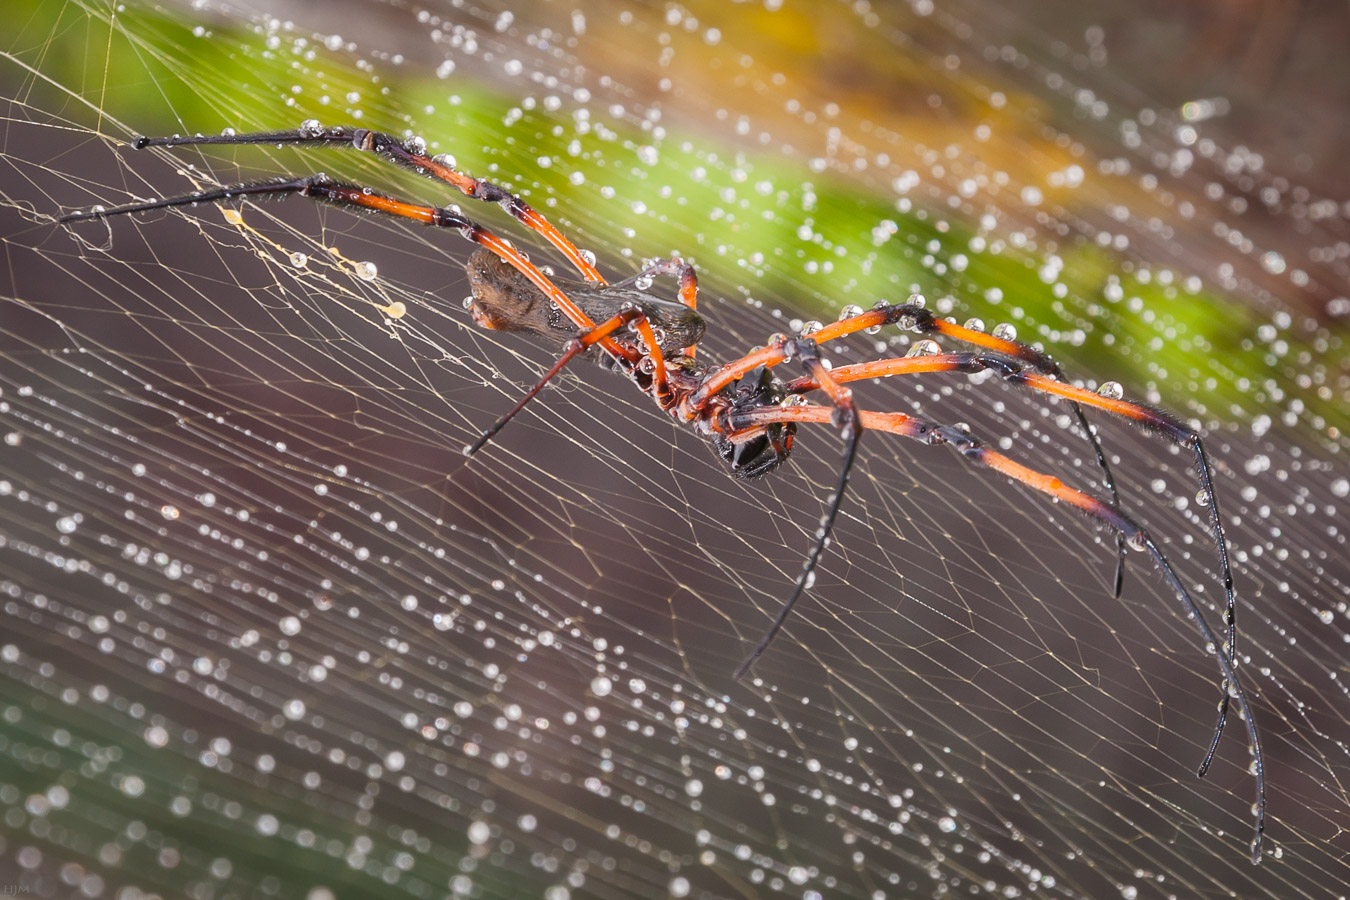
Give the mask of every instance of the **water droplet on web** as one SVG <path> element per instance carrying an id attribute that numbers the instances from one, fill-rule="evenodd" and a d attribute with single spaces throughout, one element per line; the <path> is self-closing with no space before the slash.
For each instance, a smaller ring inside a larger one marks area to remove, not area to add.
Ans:
<path id="1" fill-rule="evenodd" d="M 303 268 L 307 266 L 309 257 L 306 253 L 297 251 L 290 254 L 289 259 L 291 264 L 297 268 Z"/>
<path id="2" fill-rule="evenodd" d="M 378 275 L 378 270 L 375 263 L 367 261 L 363 261 L 355 264 L 354 270 L 359 279 L 368 281 L 372 281 L 376 279 Z"/>

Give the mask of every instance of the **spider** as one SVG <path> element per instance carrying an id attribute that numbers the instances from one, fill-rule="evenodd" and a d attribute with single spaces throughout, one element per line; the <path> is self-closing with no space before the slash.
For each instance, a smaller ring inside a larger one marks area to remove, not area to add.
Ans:
<path id="1" fill-rule="evenodd" d="M 1233 701 L 1245 724 L 1255 780 L 1253 864 L 1261 860 L 1266 804 L 1263 756 L 1253 714 L 1237 671 L 1234 586 L 1210 465 L 1199 433 L 1169 413 L 1123 398 L 1115 390 L 1093 391 L 1068 384 L 1050 356 L 1022 342 L 935 317 L 917 295 L 898 305 L 883 301 L 867 312 L 851 307 L 840 320 L 796 337 L 774 336 L 765 345 L 722 365 L 701 363 L 696 350 L 707 326 L 696 308 L 698 282 L 694 268 L 679 256 L 657 261 L 623 282 L 609 284 L 587 256 L 526 202 L 497 184 L 459 172 L 449 156 L 427 156 L 424 142 L 357 127 L 326 127 L 311 119 L 293 131 L 135 139 L 134 148 L 198 145 L 333 145 L 365 152 L 455 188 L 471 199 L 497 204 L 559 251 L 580 274 L 581 282 L 553 278 L 507 241 L 462 215 L 457 206 L 435 207 L 402 200 L 318 174 L 251 182 L 169 198 L 69 213 L 58 220 L 67 223 L 172 207 L 292 194 L 453 230 L 478 246 L 466 263 L 472 293 L 464 304 L 479 327 L 539 336 L 563 347 L 557 361 L 522 398 L 463 451 L 476 454 L 572 360 L 584 355 L 625 376 L 675 420 L 709 440 L 734 477 L 757 480 L 787 461 L 802 423 L 830 424 L 844 444 L 837 482 L 794 588 L 761 639 L 734 673 L 740 680 L 770 646 L 810 584 L 841 506 L 863 432 L 872 429 L 955 449 L 964 460 L 1067 504 L 1115 531 L 1119 547 L 1113 593 L 1121 595 L 1125 544 L 1148 553 L 1213 652 L 1222 676 L 1218 720 L 1198 774 L 1204 776 L 1215 754 Z M 964 428 L 901 413 L 864 410 L 856 407 L 848 382 L 905 374 L 990 371 L 1010 384 L 1068 401 L 1092 444 L 1112 501 L 1107 503 L 989 448 Z M 1104 452 L 1082 409 L 1096 408 L 1131 421 L 1193 452 L 1217 547 L 1225 593 L 1226 643 L 1220 641 L 1149 531 L 1119 508 L 1118 492 Z M 822 361 L 819 345 L 886 324 L 953 339 L 975 349 L 943 353 L 932 340 L 917 341 L 907 355 L 830 368 Z M 657 276 L 677 280 L 679 301 L 660 299 L 646 290 Z M 780 379 L 774 368 L 793 364 L 802 372 L 792 380 Z M 811 404 L 806 397 L 818 391 L 828 403 Z"/>

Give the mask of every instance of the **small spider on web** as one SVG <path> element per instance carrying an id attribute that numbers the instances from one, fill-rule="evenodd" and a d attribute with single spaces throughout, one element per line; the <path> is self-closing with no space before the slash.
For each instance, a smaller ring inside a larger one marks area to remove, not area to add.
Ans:
<path id="1" fill-rule="evenodd" d="M 1266 803 L 1263 753 L 1251 709 L 1237 670 L 1234 585 L 1210 465 L 1199 433 L 1172 415 L 1123 397 L 1115 386 L 1097 392 L 1069 384 L 1051 357 L 1009 336 L 936 318 L 916 295 L 903 304 L 880 302 L 870 311 L 850 306 L 838 321 L 791 337 L 775 334 L 765 345 L 723 365 L 704 363 L 696 354 L 706 326 L 696 307 L 698 284 L 694 268 L 678 256 L 655 262 L 625 281 L 609 284 L 586 256 L 531 206 L 499 185 L 459 172 L 447 156 L 428 157 L 421 139 L 403 140 L 365 128 L 325 127 L 310 119 L 294 131 L 135 139 L 135 148 L 213 144 L 337 145 L 362 151 L 454 187 L 470 198 L 499 205 L 564 255 L 584 280 L 574 282 L 550 277 L 507 241 L 450 207 L 435 207 L 397 199 L 357 185 L 339 183 L 322 174 L 257 181 L 163 199 L 71 213 L 59 218 L 65 223 L 166 208 L 290 194 L 454 230 L 478 246 L 467 262 L 472 294 L 465 305 L 479 327 L 540 336 L 563 348 L 556 362 L 520 400 L 464 451 L 476 454 L 574 358 L 587 355 L 626 377 L 671 417 L 707 439 L 735 477 L 751 479 L 767 476 L 789 458 L 801 423 L 831 424 L 844 444 L 838 479 L 796 584 L 765 634 L 733 674 L 740 680 L 768 648 L 810 586 L 843 500 L 863 432 L 875 430 L 955 449 L 962 458 L 1073 507 L 1115 531 L 1119 542 L 1113 594 L 1122 593 L 1125 545 L 1147 552 L 1214 654 L 1222 675 L 1218 720 L 1198 774 L 1204 776 L 1214 758 L 1233 701 L 1246 727 L 1255 781 L 1255 831 L 1250 847 L 1253 864 L 1261 860 Z M 1093 448 L 1112 502 L 1105 502 L 997 452 L 963 428 L 901 413 L 858 409 L 847 383 L 863 379 L 939 372 L 994 373 L 1010 384 L 1068 401 Z M 1149 531 L 1119 508 L 1119 495 L 1106 456 L 1083 411 L 1086 406 L 1120 416 L 1193 452 L 1216 543 L 1225 594 L 1226 643 L 1220 641 Z M 932 339 L 916 342 L 907 355 L 830 368 L 821 360 L 819 345 L 887 324 L 953 339 L 976 349 L 944 353 Z M 656 277 L 670 277 L 678 281 L 678 303 L 647 292 Z M 802 373 L 790 381 L 779 377 L 774 368 L 794 363 Z M 807 397 L 818 392 L 828 403 L 812 404 Z"/>

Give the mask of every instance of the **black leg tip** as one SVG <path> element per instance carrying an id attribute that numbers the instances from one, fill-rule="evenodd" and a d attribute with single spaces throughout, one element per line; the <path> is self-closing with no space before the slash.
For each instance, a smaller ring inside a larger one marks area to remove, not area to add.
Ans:
<path id="1" fill-rule="evenodd" d="M 1118 536 L 1118 555 L 1113 582 L 1113 595 L 1115 599 L 1119 599 L 1122 595 L 1126 555 L 1125 545 L 1123 536 Z"/>

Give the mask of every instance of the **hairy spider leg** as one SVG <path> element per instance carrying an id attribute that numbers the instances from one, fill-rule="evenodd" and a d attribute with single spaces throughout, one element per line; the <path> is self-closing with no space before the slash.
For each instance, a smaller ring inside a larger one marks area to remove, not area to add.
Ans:
<path id="1" fill-rule="evenodd" d="M 1210 521 L 1220 557 L 1220 569 L 1225 592 L 1224 615 L 1228 638 L 1227 645 L 1219 645 L 1227 652 L 1231 665 L 1236 666 L 1236 636 L 1235 589 L 1211 469 L 1199 434 L 1171 415 L 1135 401 L 1113 398 L 1036 373 L 1026 371 L 1020 363 L 1004 356 L 979 353 L 954 353 L 880 360 L 838 367 L 830 373 L 837 382 L 846 382 L 894 375 L 957 371 L 968 373 L 987 370 L 1000 374 L 1008 383 L 1057 396 L 1125 418 L 1194 452 L 1203 495 L 1210 510 Z M 1230 695 L 1224 683 L 1212 744 L 1197 772 L 1203 777 L 1211 763 L 1223 733 L 1230 702 Z M 785 385 L 788 392 L 802 394 L 819 387 L 808 378 L 799 378 Z"/>
<path id="2" fill-rule="evenodd" d="M 1049 376 L 1063 381 L 1063 371 L 1049 355 L 1024 343 L 946 321 L 917 303 L 889 304 L 882 302 L 869 311 L 827 325 L 811 335 L 819 344 L 868 328 L 900 322 L 920 334 L 935 333 L 1021 360 Z M 1113 473 L 1095 429 L 1090 425 L 1080 404 L 1070 399 L 1070 406 L 1082 431 L 1088 437 L 1113 504 L 1119 506 L 1119 493 Z M 1112 582 L 1114 596 L 1119 598 L 1122 592 L 1126 554 L 1124 537 L 1117 534 L 1117 565 Z"/>
<path id="3" fill-rule="evenodd" d="M 664 276 L 674 277 L 678 280 L 680 301 L 693 310 L 697 308 L 698 280 L 694 267 L 676 254 L 667 260 L 659 260 L 649 265 L 640 272 L 613 284 L 614 287 L 630 286 L 643 279 Z M 694 359 L 696 353 L 696 345 L 691 345 L 682 349 L 684 355 Z"/>
<path id="4" fill-rule="evenodd" d="M 815 542 L 798 578 L 793 591 L 760 641 L 733 673 L 736 680 L 742 678 L 771 644 L 785 623 L 791 612 L 811 582 L 842 503 L 849 477 L 855 461 L 863 427 L 850 390 L 834 380 L 821 361 L 816 343 L 806 338 L 783 342 L 784 352 L 799 357 L 811 378 L 824 390 L 833 404 L 830 422 L 835 426 L 844 442 L 844 455 L 834 493 L 829 497 L 827 509 L 815 534 Z M 744 430 L 737 414 L 732 413 L 727 424 L 734 432 Z"/>
<path id="5" fill-rule="evenodd" d="M 584 332 L 567 344 L 562 355 L 531 389 L 505 414 L 481 434 L 477 440 L 464 448 L 465 456 L 472 456 L 480 450 L 544 388 L 571 360 L 624 325 L 633 324 L 647 348 L 652 370 L 652 392 L 663 408 L 669 405 L 670 389 L 661 349 L 649 322 L 640 309 L 635 307 L 624 310 L 588 332 Z"/>
<path id="6" fill-rule="evenodd" d="M 411 148 L 408 142 L 388 134 L 364 128 L 344 126 L 323 127 L 316 124 L 312 127 L 303 127 L 299 130 L 201 136 L 137 137 L 132 144 L 136 149 L 193 145 L 334 145 L 371 153 L 387 161 L 416 173 L 451 185 L 470 198 L 497 204 L 523 224 L 538 233 L 567 258 L 587 281 L 604 285 L 606 281 L 573 243 L 526 202 L 497 184 L 462 173 L 453 167 L 445 157 L 433 157 Z"/>
<path id="7" fill-rule="evenodd" d="M 58 221 L 65 223 L 158 209 L 229 200 L 245 196 L 294 194 L 339 205 L 365 209 L 434 226 L 457 229 L 463 237 L 484 247 L 499 256 L 523 274 L 552 300 L 577 327 L 589 332 L 596 324 L 515 247 L 477 223 L 448 208 L 427 206 L 404 201 L 357 186 L 335 182 L 322 173 L 304 177 L 247 183 L 218 189 L 196 192 L 172 198 L 124 205 L 105 209 L 98 208 L 64 215 Z M 600 342 L 602 347 L 614 357 L 631 365 L 636 363 L 641 354 L 605 336 Z"/>
<path id="8" fill-rule="evenodd" d="M 1255 832 L 1250 847 L 1253 865 L 1261 860 L 1266 806 L 1263 753 L 1252 710 L 1232 660 L 1159 547 L 1147 530 L 1118 508 L 1067 485 L 1059 478 L 1035 471 L 985 446 L 983 442 L 960 429 L 902 414 L 861 410 L 859 416 L 863 427 L 911 438 L 930 444 L 950 444 L 968 462 L 991 469 L 1009 479 L 1068 504 L 1124 535 L 1130 544 L 1148 552 L 1162 575 L 1180 600 L 1188 618 L 1193 619 L 1204 643 L 1212 647 L 1224 680 L 1225 696 L 1232 695 L 1246 728 L 1255 782 Z M 738 412 L 729 424 L 738 430 L 780 423 L 835 423 L 835 409 L 829 406 L 807 405 L 788 407 L 766 407 Z M 827 373 L 838 383 L 843 367 Z"/>

